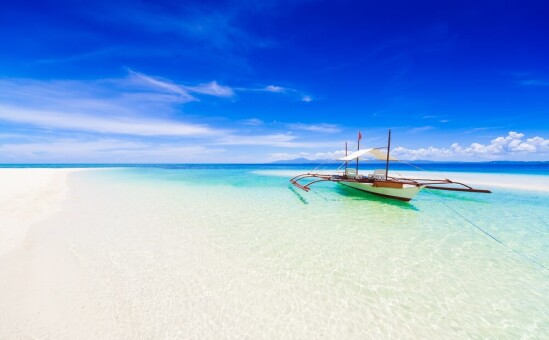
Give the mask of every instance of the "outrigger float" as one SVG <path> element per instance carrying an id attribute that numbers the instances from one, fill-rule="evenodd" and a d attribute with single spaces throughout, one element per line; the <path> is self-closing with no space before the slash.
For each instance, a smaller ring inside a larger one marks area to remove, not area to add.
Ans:
<path id="1" fill-rule="evenodd" d="M 311 185 L 319 182 L 330 181 L 373 194 L 403 201 L 409 201 L 424 188 L 441 190 L 482 193 L 491 193 L 491 191 L 482 189 L 476 189 L 463 183 L 453 181 L 449 179 L 438 180 L 434 179 L 410 178 L 389 176 L 389 167 L 390 161 L 399 161 L 390 155 L 391 131 L 389 129 L 388 142 L 386 147 L 360 149 L 361 134 L 358 135 L 358 143 L 357 151 L 348 154 L 347 147 L 347 143 L 345 149 L 345 157 L 338 159 L 345 162 L 336 170 L 336 174 L 322 174 L 318 172 L 310 172 L 293 177 L 290 181 L 293 185 L 307 192 L 310 190 Z M 380 170 L 376 170 L 371 174 L 364 176 L 358 173 L 359 165 L 359 159 L 365 156 L 372 156 L 377 159 L 385 161 L 385 169 Z M 348 168 L 349 162 L 356 160 L 356 164 L 355 168 Z M 340 169 L 344 167 L 343 171 Z"/>

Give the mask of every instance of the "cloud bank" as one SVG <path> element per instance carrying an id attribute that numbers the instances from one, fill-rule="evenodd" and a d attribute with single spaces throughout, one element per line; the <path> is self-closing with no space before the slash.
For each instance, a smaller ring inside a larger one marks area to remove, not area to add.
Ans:
<path id="1" fill-rule="evenodd" d="M 122 139 L 108 138 L 58 138 L 54 140 L 38 138 L 30 142 L 0 144 L 1 160 L 5 162 L 19 162 L 23 161 L 38 163 L 58 162 L 63 163 L 103 163 L 107 162 L 122 163 L 166 163 L 189 162 L 205 162 L 226 151 L 222 148 L 214 148 L 192 145 L 182 145 L 175 143 L 144 141 L 130 141 Z"/>
<path id="2" fill-rule="evenodd" d="M 40 128 L 62 130 L 72 130 L 99 133 L 108 133 L 123 134 L 141 136 L 200 136 L 217 134 L 222 133 L 222 130 L 212 128 L 205 125 L 191 124 L 168 120 L 151 119 L 140 117 L 103 117 L 67 112 L 55 112 L 24 109 L 0 105 L 0 120 L 16 123 L 25 124 L 29 124 Z"/>
<path id="3" fill-rule="evenodd" d="M 498 137 L 491 140 L 489 144 L 473 143 L 467 147 L 463 147 L 457 143 L 453 143 L 447 148 L 443 148 L 431 146 L 424 148 L 414 149 L 410 149 L 400 146 L 391 150 L 391 154 L 399 159 L 406 160 L 460 161 L 479 161 L 502 160 L 523 160 L 529 156 L 536 156 L 537 160 L 541 156 L 549 157 L 549 140 L 538 136 L 530 138 L 524 139 L 525 134 L 512 131 L 506 136 Z M 297 158 L 304 158 L 321 161 L 334 160 L 341 157 L 345 154 L 344 149 L 332 152 L 325 152 L 275 153 L 271 154 L 273 160 L 289 160 Z"/>
<path id="4" fill-rule="evenodd" d="M 321 142 L 308 142 L 295 133 L 287 133 L 283 127 L 264 126 L 260 119 L 254 118 L 242 121 L 232 121 L 224 117 L 192 116 L 184 114 L 182 104 L 204 100 L 221 100 L 235 97 L 235 89 L 214 81 L 195 84 L 184 84 L 127 69 L 125 77 L 90 80 L 38 80 L 15 78 L 0 78 L 0 162 L 177 162 L 240 161 L 268 161 L 266 154 L 261 152 L 257 158 L 242 149 L 256 146 L 260 148 L 310 148 L 327 147 Z M 298 124 L 296 130 L 322 133 L 335 128 L 324 124 L 306 127 Z M 262 91 L 274 93 L 288 90 L 273 86 Z M 230 148 L 232 152 L 228 154 L 226 148 Z"/>
<path id="5" fill-rule="evenodd" d="M 292 123 L 294 124 L 289 124 L 287 125 L 289 129 L 294 130 L 298 130 L 315 132 L 324 133 L 337 133 L 343 131 L 337 125 L 333 124 L 312 124 Z"/>
<path id="6" fill-rule="evenodd" d="M 431 146 L 426 148 L 412 149 L 408 149 L 404 147 L 397 147 L 391 152 L 397 157 L 402 159 L 417 160 L 415 159 L 438 160 L 497 160 L 501 159 L 510 160 L 521 158 L 522 159 L 526 156 L 534 154 L 543 155 L 549 154 L 549 140 L 537 136 L 535 137 L 524 139 L 525 134 L 512 131 L 506 136 L 502 136 L 491 140 L 489 144 L 473 143 L 467 147 L 462 147 L 459 143 L 454 143 L 448 148 L 439 148 Z"/>

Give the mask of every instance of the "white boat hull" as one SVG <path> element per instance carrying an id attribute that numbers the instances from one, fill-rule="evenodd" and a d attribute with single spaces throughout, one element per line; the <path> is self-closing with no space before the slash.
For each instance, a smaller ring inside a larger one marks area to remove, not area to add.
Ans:
<path id="1" fill-rule="evenodd" d="M 374 185 L 374 183 L 350 182 L 346 181 L 341 181 L 337 182 L 343 185 L 367 192 L 381 196 L 388 197 L 405 201 L 410 201 L 422 188 L 421 186 L 409 185 L 405 185 L 401 188 L 378 186 Z"/>

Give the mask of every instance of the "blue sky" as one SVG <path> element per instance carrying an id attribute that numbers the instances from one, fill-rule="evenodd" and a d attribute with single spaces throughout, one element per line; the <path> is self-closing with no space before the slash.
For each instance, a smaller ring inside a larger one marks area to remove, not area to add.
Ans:
<path id="1" fill-rule="evenodd" d="M 383 146 L 388 128 L 392 128 L 395 156 L 406 159 L 459 160 L 549 160 L 549 6 L 543 1 L 276 1 L 32 1 L 3 3 L 0 21 L 0 163 L 35 162 L 263 162 L 300 157 L 325 160 L 341 154 L 345 139 L 354 147 L 357 131 L 362 131 L 362 146 Z"/>

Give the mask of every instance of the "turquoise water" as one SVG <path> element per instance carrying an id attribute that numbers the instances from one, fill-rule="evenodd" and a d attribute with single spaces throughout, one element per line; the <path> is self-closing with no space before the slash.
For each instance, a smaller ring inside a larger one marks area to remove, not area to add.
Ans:
<path id="1" fill-rule="evenodd" d="M 136 336 L 311 338 L 443 337 L 448 338 L 479 337 L 514 338 L 518 337 L 547 338 L 549 334 L 549 272 L 540 266 L 549 267 L 549 193 L 497 188 L 489 195 L 446 192 L 422 192 L 410 203 L 388 200 L 329 183 L 321 184 L 307 194 L 288 184 L 288 168 L 269 170 L 236 166 L 232 168 L 134 168 L 81 172 L 73 175 L 73 187 L 80 188 L 63 220 L 75 227 L 66 231 L 73 248 L 95 279 L 91 290 L 99 294 L 95 300 L 104 326 L 111 314 L 121 315 L 116 327 L 131 327 Z M 456 212 L 503 242 L 503 246 L 476 229 Z M 539 264 L 533 263 L 508 249 L 516 250 Z"/>
<path id="2" fill-rule="evenodd" d="M 254 194 L 266 197 L 268 202 L 273 204 L 273 208 L 284 202 L 288 210 L 294 210 L 305 205 L 321 205 L 323 209 L 327 204 L 334 214 L 346 214 L 350 217 L 357 214 L 373 213 L 378 209 L 390 209 L 391 213 L 407 217 L 411 211 L 415 221 L 428 225 L 431 218 L 449 218 L 448 223 L 458 223 L 469 232 L 479 234 L 473 237 L 485 238 L 483 234 L 476 231 L 464 217 L 516 250 L 527 253 L 534 259 L 549 268 L 549 193 L 488 187 L 495 192 L 491 194 L 480 194 L 426 190 L 420 193 L 411 203 L 407 203 L 375 196 L 332 183 L 320 183 L 314 187 L 313 191 L 307 193 L 289 184 L 290 173 L 287 169 L 262 172 L 262 168 L 243 168 L 227 169 L 222 167 L 218 169 L 186 169 L 146 168 L 115 170 L 110 173 L 116 180 L 167 183 L 193 189 L 227 187 L 236 192 L 254 190 Z M 293 170 L 296 174 L 306 170 Z M 321 208 L 321 213 L 328 213 Z M 493 242 L 487 238 L 486 243 Z"/>
<path id="3" fill-rule="evenodd" d="M 117 163 L 113 164 L 106 163 L 102 164 L 0 164 L 0 168 L 112 168 L 116 167 L 123 168 L 148 168 L 179 169 L 242 170 L 264 170 L 268 169 L 283 170 L 309 170 L 317 167 L 322 168 L 333 169 L 339 166 L 339 164 L 255 164 L 119 164 Z M 428 171 L 451 172 L 501 173 L 506 174 L 528 174 L 549 175 L 549 162 L 434 162 L 428 163 L 412 162 L 411 165 L 398 162 L 393 162 L 390 169 L 399 170 L 416 170 L 415 166 Z M 361 168 L 383 168 L 385 163 L 366 161 L 361 164 Z"/>

